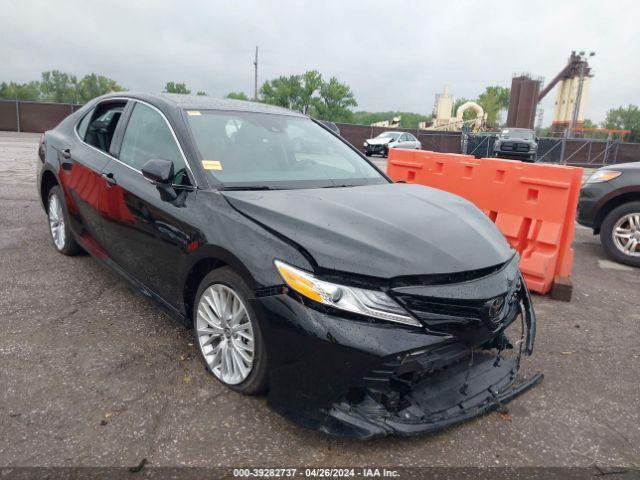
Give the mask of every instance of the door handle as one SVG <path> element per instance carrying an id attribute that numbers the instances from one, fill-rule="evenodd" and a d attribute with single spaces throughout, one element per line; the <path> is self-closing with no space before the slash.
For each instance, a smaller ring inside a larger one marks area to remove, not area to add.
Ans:
<path id="1" fill-rule="evenodd" d="M 102 179 L 106 181 L 106 182 L 109 187 L 112 185 L 116 185 L 117 182 L 116 181 L 113 175 L 113 173 L 102 173 L 101 175 Z"/>

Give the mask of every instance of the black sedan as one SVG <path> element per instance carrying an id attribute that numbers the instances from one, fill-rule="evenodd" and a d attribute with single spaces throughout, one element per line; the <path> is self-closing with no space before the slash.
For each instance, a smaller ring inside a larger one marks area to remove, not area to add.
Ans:
<path id="1" fill-rule="evenodd" d="M 485 214 L 463 199 L 435 189 L 392 182 L 354 148 L 322 124 L 296 112 L 256 103 L 185 96 L 158 96 L 126 93 L 96 98 L 43 136 L 40 147 L 39 192 L 48 216 L 54 247 L 67 256 L 84 250 L 116 271 L 173 317 L 192 328 L 204 362 L 215 377 L 230 388 L 248 395 L 268 391 L 268 405 L 300 424 L 334 434 L 363 437 L 424 432 L 456 423 L 498 407 L 538 381 L 542 375 L 518 376 L 521 353 L 531 354 L 535 333 L 535 315 L 518 267 L 518 257 Z"/>
<path id="2" fill-rule="evenodd" d="M 612 259 L 628 265 L 640 267 L 640 162 L 629 163 L 607 166 L 599 169 L 590 176 L 582 187 L 579 200 L 577 220 L 580 224 L 592 228 L 595 234 L 600 234 L 601 243 L 605 251 Z"/>

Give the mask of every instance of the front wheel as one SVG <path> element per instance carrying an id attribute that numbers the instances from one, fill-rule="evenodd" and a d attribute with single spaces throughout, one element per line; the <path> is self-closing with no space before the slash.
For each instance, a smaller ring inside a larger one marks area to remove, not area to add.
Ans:
<path id="1" fill-rule="evenodd" d="M 61 188 L 56 185 L 49 192 L 47 200 L 47 212 L 51 236 L 55 247 L 57 251 L 65 255 L 72 256 L 79 253 L 82 250 L 73 237 L 72 233 L 69 226 L 69 221 L 63 194 Z"/>
<path id="2" fill-rule="evenodd" d="M 213 271 L 204 277 L 197 291 L 193 315 L 194 333 L 203 359 L 209 371 L 226 386 L 243 394 L 252 395 L 263 392 L 267 385 L 267 357 L 262 335 L 256 313 L 248 302 L 252 292 L 241 278 L 227 266 Z"/>
<path id="3" fill-rule="evenodd" d="M 601 226 L 600 236 L 602 245 L 607 254 L 614 260 L 627 265 L 640 267 L 640 202 L 630 202 L 617 207 L 607 214 Z"/>

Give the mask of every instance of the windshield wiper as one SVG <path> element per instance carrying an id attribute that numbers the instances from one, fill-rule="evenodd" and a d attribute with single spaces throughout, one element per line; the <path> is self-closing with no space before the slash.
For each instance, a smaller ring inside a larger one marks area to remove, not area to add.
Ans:
<path id="1" fill-rule="evenodd" d="M 253 190 L 251 191 L 260 190 L 276 190 L 271 187 L 264 185 L 252 185 L 248 186 L 231 186 L 221 187 L 220 190 L 225 191 L 234 191 Z"/>

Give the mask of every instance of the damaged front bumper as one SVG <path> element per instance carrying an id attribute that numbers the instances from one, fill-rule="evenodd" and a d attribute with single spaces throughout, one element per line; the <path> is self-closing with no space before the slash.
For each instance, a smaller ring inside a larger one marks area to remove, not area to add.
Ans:
<path id="1" fill-rule="evenodd" d="M 525 377 L 519 374 L 521 354 L 531 354 L 535 337 L 535 315 L 528 292 L 518 271 L 516 259 L 499 270 L 480 279 L 442 285 L 395 287 L 389 293 L 426 326 L 421 328 L 368 320 L 309 305 L 293 294 L 272 295 L 254 299 L 254 307 L 259 310 L 269 363 L 269 406 L 299 424 L 335 435 L 367 438 L 391 434 L 408 435 L 432 431 L 458 423 L 497 408 L 542 380 L 540 373 Z"/>

